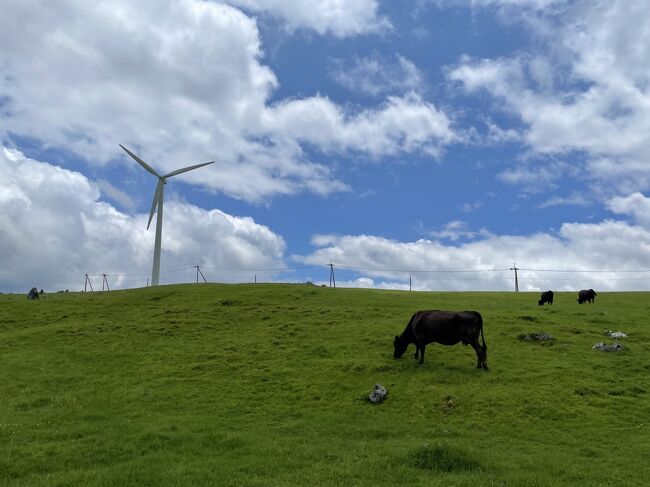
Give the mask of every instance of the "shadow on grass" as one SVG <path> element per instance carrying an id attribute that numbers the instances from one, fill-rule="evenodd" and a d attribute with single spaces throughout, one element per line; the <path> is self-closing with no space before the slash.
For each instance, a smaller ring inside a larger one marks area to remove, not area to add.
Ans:
<path id="1" fill-rule="evenodd" d="M 409 454 L 408 461 L 413 467 L 423 470 L 427 470 L 439 472 L 467 472 L 477 470 L 481 468 L 480 464 L 469 456 L 466 452 L 461 449 L 439 444 L 435 445 L 424 444 Z"/>

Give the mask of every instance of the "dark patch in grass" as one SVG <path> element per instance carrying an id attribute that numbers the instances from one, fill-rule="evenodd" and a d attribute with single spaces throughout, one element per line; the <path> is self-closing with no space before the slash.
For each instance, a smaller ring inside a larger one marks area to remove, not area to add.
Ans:
<path id="1" fill-rule="evenodd" d="M 452 413 L 456 406 L 456 402 L 452 396 L 447 396 L 443 398 L 442 402 L 441 409 L 444 414 L 448 414 Z"/>
<path id="2" fill-rule="evenodd" d="M 81 418 L 85 421 L 92 422 L 97 422 L 106 420 L 106 417 L 102 415 L 92 414 L 88 415 L 86 415 Z"/>
<path id="3" fill-rule="evenodd" d="M 137 447 L 142 451 L 156 451 L 177 448 L 183 441 L 175 434 L 160 433 L 156 432 L 154 433 L 145 433 L 138 438 L 136 442 Z"/>
<path id="4" fill-rule="evenodd" d="M 591 448 L 585 447 L 587 448 L 582 448 L 580 451 L 581 455 L 588 458 L 596 458 L 600 456 L 598 452 L 595 450 Z"/>
<path id="5" fill-rule="evenodd" d="M 469 456 L 464 450 L 444 445 L 435 445 L 423 444 L 409 455 L 409 463 L 416 468 L 423 470 L 427 470 L 439 472 L 466 472 L 479 469 L 481 465 Z"/>
<path id="6" fill-rule="evenodd" d="M 174 295 L 174 293 L 168 293 L 166 294 L 150 297 L 150 301 L 157 301 L 165 299 Z"/>
<path id="7" fill-rule="evenodd" d="M 236 304 L 237 304 L 237 302 L 233 300 L 227 299 L 228 300 L 223 300 L 218 303 L 222 305 L 223 306 L 232 306 Z"/>
<path id="8" fill-rule="evenodd" d="M 617 397 L 626 396 L 632 396 L 637 397 L 645 394 L 646 392 L 644 389 L 636 386 L 634 386 L 628 389 L 619 389 L 613 390 L 608 392 L 608 395 Z"/>
<path id="9" fill-rule="evenodd" d="M 584 330 L 579 328 L 569 328 L 565 330 L 569 333 L 576 334 L 580 334 L 584 333 Z"/>
<path id="10" fill-rule="evenodd" d="M 613 396 L 625 396 L 625 390 L 617 389 L 619 390 L 612 390 L 608 392 L 608 395 Z"/>
<path id="11" fill-rule="evenodd" d="M 519 316 L 518 319 L 531 322 L 537 321 L 537 318 L 532 316 L 526 315 L 522 315 L 524 316 Z"/>
<path id="12" fill-rule="evenodd" d="M 240 449 L 246 446 L 246 442 L 242 439 L 238 437 L 224 438 L 219 435 L 214 435 L 210 434 L 205 436 L 201 439 L 201 446 L 209 448 L 224 450 L 228 451 Z"/>
<path id="13" fill-rule="evenodd" d="M 312 348 L 312 352 L 314 356 L 321 358 L 325 358 L 329 356 L 330 354 L 327 348 L 322 345 L 318 345 L 318 346 Z"/>
<path id="14" fill-rule="evenodd" d="M 29 402 L 24 402 L 18 403 L 15 407 L 16 410 L 21 411 L 27 411 L 44 407 L 51 405 L 53 402 L 53 400 L 49 398 L 39 398 Z"/>
<path id="15" fill-rule="evenodd" d="M 598 393 L 596 390 L 589 387 L 583 387 L 579 388 L 576 388 L 574 392 L 579 395 L 582 396 L 593 395 L 597 395 Z"/>
<path id="16" fill-rule="evenodd" d="M 382 429 L 368 429 L 363 432 L 363 436 L 368 439 L 378 440 L 391 438 L 395 435 L 390 431 Z"/>

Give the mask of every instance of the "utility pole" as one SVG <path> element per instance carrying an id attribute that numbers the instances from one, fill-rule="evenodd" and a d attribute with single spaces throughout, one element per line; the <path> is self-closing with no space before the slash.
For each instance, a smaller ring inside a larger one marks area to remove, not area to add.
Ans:
<path id="1" fill-rule="evenodd" d="M 329 286 L 332 287 L 336 288 L 335 276 L 334 271 L 334 265 L 330 262 L 329 266 L 330 268 L 330 279 Z"/>
<path id="2" fill-rule="evenodd" d="M 89 274 L 85 274 L 84 292 L 88 291 L 87 290 L 88 285 L 93 293 L 94 291 L 92 287 L 92 284 L 88 275 Z"/>
<path id="3" fill-rule="evenodd" d="M 409 291 L 412 291 L 412 278 L 413 277 L 409 276 Z"/>
<path id="4" fill-rule="evenodd" d="M 515 292 L 519 292 L 518 280 L 518 276 L 517 271 L 520 269 L 516 267 L 516 263 L 513 263 L 513 268 L 510 268 L 510 270 L 514 270 L 515 274 Z"/>
<path id="5" fill-rule="evenodd" d="M 199 281 L 199 274 L 200 274 L 205 284 L 207 281 L 204 276 L 200 269 L 198 262 L 196 266 L 194 266 L 197 270 L 196 279 L 196 283 L 200 282 Z"/>
<path id="6" fill-rule="evenodd" d="M 106 290 L 110 291 L 109 285 L 108 283 L 106 274 L 103 274 L 102 289 L 103 292 L 104 290 L 104 285 L 106 288 Z"/>

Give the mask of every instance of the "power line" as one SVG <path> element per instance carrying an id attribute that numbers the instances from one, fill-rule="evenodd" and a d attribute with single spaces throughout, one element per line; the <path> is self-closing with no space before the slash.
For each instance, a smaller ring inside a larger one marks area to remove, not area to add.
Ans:
<path id="1" fill-rule="evenodd" d="M 418 273 L 462 273 L 485 272 L 497 272 L 510 270 L 510 268 L 477 269 L 471 270 L 449 269 L 435 269 L 425 270 L 403 269 L 398 269 L 376 268 L 366 267 L 350 266 L 342 264 L 334 264 L 338 267 L 343 269 L 358 270 L 380 272 Z M 331 264 L 327 264 L 328 267 Z"/>
<path id="2" fill-rule="evenodd" d="M 589 269 L 585 270 L 573 269 L 546 269 L 524 268 L 517 268 L 520 270 L 536 272 L 547 272 L 570 273 L 645 273 L 650 272 L 650 269 L 630 270 L 632 269 L 606 270 L 601 270 Z"/>

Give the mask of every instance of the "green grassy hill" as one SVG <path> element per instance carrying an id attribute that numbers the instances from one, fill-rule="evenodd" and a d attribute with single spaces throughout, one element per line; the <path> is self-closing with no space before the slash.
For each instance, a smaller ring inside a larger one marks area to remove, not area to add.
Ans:
<path id="1" fill-rule="evenodd" d="M 462 485 L 647 485 L 650 481 L 650 297 L 648 293 L 600 293 L 593 304 L 576 304 L 576 293 L 556 293 L 554 306 L 537 307 L 538 293 L 419 293 L 328 288 L 294 285 L 178 285 L 125 291 L 55 294 L 30 302 L 24 296 L 0 295 L 0 485 L 222 485 Z M 413 345 L 400 361 L 392 358 L 392 341 L 417 309 L 478 310 L 483 316 L 490 371 L 478 370 L 472 347 L 429 345 L 423 367 L 413 359 Z M 590 348 L 598 341 L 612 342 L 604 330 L 628 332 L 624 352 L 604 353 Z M 389 389 L 388 400 L 377 406 L 365 400 L 376 382 Z M 518 335 L 543 331 L 557 339 L 545 344 L 519 340 Z"/>

